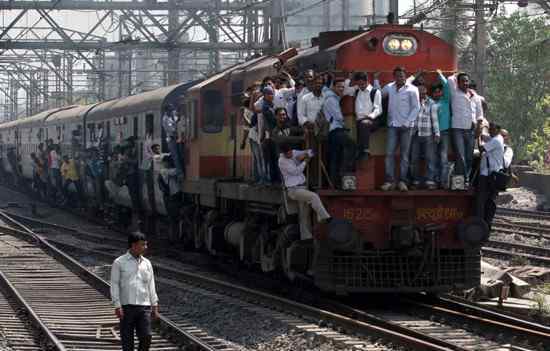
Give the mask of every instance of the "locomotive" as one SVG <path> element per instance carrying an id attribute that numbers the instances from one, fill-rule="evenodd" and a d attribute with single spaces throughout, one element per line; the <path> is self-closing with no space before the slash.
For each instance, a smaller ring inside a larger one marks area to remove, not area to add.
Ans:
<path id="1" fill-rule="evenodd" d="M 184 141 L 185 177 L 181 186 L 185 196 L 181 199 L 178 231 L 181 239 L 214 255 L 233 254 L 239 261 L 256 264 L 265 272 L 281 271 L 290 279 L 309 279 L 321 290 L 339 294 L 374 292 L 438 292 L 478 285 L 480 277 L 480 245 L 488 234 L 487 226 L 472 214 L 473 191 L 421 190 L 383 192 L 376 189 L 383 183 L 386 132 L 384 127 L 371 136 L 371 156 L 365 161 L 358 162 L 355 173 L 356 191 L 343 191 L 330 188 L 322 181 L 310 180 L 332 217 L 346 219 L 323 230 L 314 229 L 314 239 L 300 240 L 296 203 L 288 199 L 281 186 L 258 186 L 248 181 L 252 172 L 251 150 L 238 148 L 243 136 L 243 123 L 240 113 L 241 99 L 244 89 L 256 81 L 276 73 L 281 60 L 279 56 L 261 56 L 231 67 L 202 81 L 170 86 L 136 95 L 85 106 L 70 106 L 49 110 L 27 118 L 0 124 L 2 173 L 32 180 L 31 152 L 38 152 L 38 145 L 49 138 L 60 144 L 62 154 L 81 155 L 81 178 L 88 207 L 97 208 L 109 203 L 122 208 L 139 208 L 140 216 L 152 224 L 159 215 L 167 216 L 167 204 L 156 180 L 164 165 L 156 155 L 149 169 L 140 169 L 138 187 L 130 187 L 126 184 L 113 185 L 113 161 L 101 164 L 102 172 L 89 172 L 90 159 L 97 158 L 98 145 L 105 145 L 107 153 L 130 136 L 137 146 L 137 161 L 141 164 L 143 157 L 143 144 L 150 138 L 167 150 L 160 119 L 166 105 L 176 106 L 181 119 L 178 127 Z M 435 71 L 453 72 L 457 69 L 455 49 L 440 38 L 411 26 L 388 24 L 373 26 L 369 30 L 321 33 L 310 48 L 291 51 L 285 58 L 284 67 L 300 71 L 311 69 L 345 75 L 355 71 L 380 72 L 381 83 L 389 82 L 394 66 L 402 66 L 411 73 L 421 69 L 427 72 L 427 83 L 435 81 Z M 354 96 L 342 98 L 342 107 L 347 123 L 354 136 Z M 314 261 L 312 272 L 307 272 Z"/>

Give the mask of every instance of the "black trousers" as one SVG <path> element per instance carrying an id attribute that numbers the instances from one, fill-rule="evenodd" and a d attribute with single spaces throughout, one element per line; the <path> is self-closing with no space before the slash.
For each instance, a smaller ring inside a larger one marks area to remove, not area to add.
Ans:
<path id="1" fill-rule="evenodd" d="M 356 126 L 358 150 L 360 152 L 365 152 L 369 150 L 370 140 L 370 135 L 378 129 L 378 121 L 376 120 L 370 123 L 370 124 L 363 121 L 357 121 Z"/>
<path id="2" fill-rule="evenodd" d="M 340 187 L 340 183 L 342 175 L 356 171 L 355 170 L 355 161 L 354 163 L 356 145 L 349 136 L 347 131 L 343 128 L 339 128 L 331 131 L 328 136 L 328 144 L 329 176 L 336 187 Z"/>
<path id="3" fill-rule="evenodd" d="M 496 212 L 496 205 L 495 201 L 498 194 L 498 192 L 494 187 L 488 176 L 481 176 L 480 174 L 478 181 L 477 192 L 475 202 L 475 211 L 476 215 L 484 220 L 488 225 L 491 229 L 492 222 Z"/>
<path id="4" fill-rule="evenodd" d="M 127 305 L 122 306 L 123 313 L 123 317 L 120 323 L 120 332 L 122 347 L 122 351 L 134 351 L 134 333 L 136 331 L 139 342 L 138 351 L 148 351 L 151 343 L 151 307 L 149 306 Z"/>

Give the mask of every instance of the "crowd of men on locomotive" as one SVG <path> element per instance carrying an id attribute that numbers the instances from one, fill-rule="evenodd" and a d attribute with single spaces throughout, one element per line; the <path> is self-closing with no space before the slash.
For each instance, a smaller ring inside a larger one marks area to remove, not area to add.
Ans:
<path id="1" fill-rule="evenodd" d="M 479 277 L 479 243 L 487 237 L 486 226 L 492 219 L 497 191 L 490 183 L 491 173 L 510 166 L 512 151 L 503 138 L 507 133 L 494 123 L 489 124 L 484 113 L 485 103 L 466 73 L 455 74 L 455 51 L 440 39 L 411 27 L 384 25 L 362 33 L 347 33 L 325 37 L 326 43 L 302 51 L 289 50 L 279 56 L 254 58 L 203 81 L 172 86 L 137 95 L 86 106 L 72 106 L 46 111 L 34 116 L 0 125 L 0 137 L 3 179 L 32 180 L 33 188 L 45 198 L 64 204 L 101 208 L 110 203 L 136 217 L 160 214 L 171 218 L 171 239 L 185 237 L 215 253 L 230 247 L 243 260 L 259 261 L 265 271 L 281 268 L 293 279 L 299 272 L 312 275 L 319 287 L 335 291 L 441 290 L 456 285 L 473 285 Z M 428 64 L 414 60 L 446 48 L 445 59 Z M 475 167 L 474 146 L 481 152 Z M 223 101 L 228 95 L 232 105 L 228 110 Z M 477 185 L 475 201 L 469 186 Z M 408 78 L 405 67 L 416 72 Z"/>

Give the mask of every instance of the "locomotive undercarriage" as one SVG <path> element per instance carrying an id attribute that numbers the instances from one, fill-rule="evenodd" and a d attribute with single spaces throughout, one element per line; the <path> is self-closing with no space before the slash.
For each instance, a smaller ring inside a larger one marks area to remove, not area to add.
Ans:
<path id="1" fill-rule="evenodd" d="M 225 200 L 225 204 L 215 209 L 195 208 L 201 213 L 195 217 L 192 233 L 188 232 L 186 236 L 192 236 L 196 247 L 203 247 L 213 255 L 231 255 L 237 257 L 241 262 L 258 265 L 264 272 L 282 272 L 291 280 L 303 278 L 312 280 L 316 286 L 325 291 L 341 294 L 367 292 L 417 292 L 421 291 L 438 292 L 471 287 L 479 284 L 480 266 L 480 255 L 479 248 L 463 249 L 438 249 L 436 227 L 426 226 L 425 230 L 416 233 L 417 238 L 411 242 L 400 243 L 400 247 L 394 242 L 392 249 L 376 250 L 369 247 L 369 243 L 355 236 L 342 236 L 350 239 L 344 242 L 331 239 L 332 234 L 325 240 L 300 240 L 299 226 L 296 216 L 282 216 L 281 207 L 274 205 L 268 206 L 251 203 L 246 204 Z"/>

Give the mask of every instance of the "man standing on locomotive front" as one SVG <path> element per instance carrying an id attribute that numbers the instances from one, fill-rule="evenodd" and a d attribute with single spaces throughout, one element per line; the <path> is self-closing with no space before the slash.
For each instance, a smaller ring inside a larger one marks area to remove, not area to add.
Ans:
<path id="1" fill-rule="evenodd" d="M 148 351 L 152 340 L 151 319 L 159 319 L 158 304 L 158 298 L 155 287 L 154 272 L 150 261 L 143 256 L 147 248 L 147 241 L 144 233 L 134 232 L 129 235 L 128 240 L 129 249 L 127 253 L 117 258 L 114 262 L 111 269 L 111 286 L 110 290 L 112 302 L 115 307 L 115 313 L 120 321 L 120 334 L 123 351 L 134 351 L 134 333 L 136 330 L 139 343 L 138 351 Z"/>
<path id="2" fill-rule="evenodd" d="M 469 179 L 472 168 L 476 124 L 478 120 L 483 120 L 483 112 L 480 100 L 470 88 L 470 79 L 467 73 L 460 73 L 457 75 L 453 75 L 448 78 L 448 81 L 451 94 L 452 122 L 452 133 L 453 141 L 457 158 L 458 173 L 464 175 L 464 181 L 466 189 L 469 185 Z"/>
<path id="3" fill-rule="evenodd" d="M 368 82 L 368 77 L 366 73 L 360 72 L 353 75 L 353 82 L 357 85 L 353 85 L 347 80 L 346 88 L 344 94 L 355 97 L 355 110 L 357 131 L 358 157 L 359 160 L 365 160 L 369 158 L 370 134 L 375 131 L 379 125 L 377 118 L 382 114 L 382 96 L 380 90 L 372 87 Z"/>
<path id="4" fill-rule="evenodd" d="M 380 190 L 387 191 L 395 189 L 395 157 L 397 148 L 399 145 L 400 153 L 400 180 L 397 186 L 400 191 L 408 191 L 407 184 L 408 180 L 409 158 L 411 142 L 414 124 L 420 111 L 419 93 L 418 88 L 406 81 L 406 73 L 404 68 L 400 67 L 396 67 L 393 72 L 394 77 L 394 81 L 386 85 L 382 91 L 382 95 L 388 97 L 388 131 L 386 145 L 385 172 L 385 181 Z"/>

